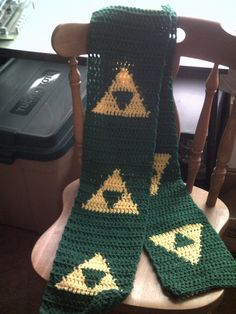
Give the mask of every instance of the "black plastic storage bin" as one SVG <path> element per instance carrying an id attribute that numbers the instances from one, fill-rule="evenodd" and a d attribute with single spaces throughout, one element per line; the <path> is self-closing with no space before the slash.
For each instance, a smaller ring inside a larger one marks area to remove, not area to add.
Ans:
<path id="1" fill-rule="evenodd" d="M 77 165 L 74 150 L 73 128 L 72 121 L 72 103 L 68 75 L 69 68 L 66 63 L 62 63 L 17 59 L 11 59 L 0 68 L 0 223 L 15 226 L 40 232 L 44 231 L 60 214 L 62 207 L 61 195 L 64 187 L 79 176 L 80 170 Z M 82 77 L 81 96 L 84 100 L 86 93 L 86 65 L 79 68 Z"/>

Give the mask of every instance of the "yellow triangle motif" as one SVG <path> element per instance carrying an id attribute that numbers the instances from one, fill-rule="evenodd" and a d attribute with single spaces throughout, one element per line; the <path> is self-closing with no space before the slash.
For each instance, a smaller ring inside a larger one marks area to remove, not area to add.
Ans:
<path id="1" fill-rule="evenodd" d="M 160 246 L 164 248 L 169 252 L 175 253 L 179 257 L 192 264 L 197 264 L 201 256 L 201 232 L 203 225 L 199 223 L 194 224 L 188 224 L 178 228 L 169 231 L 164 233 L 152 236 L 149 238 L 156 246 Z M 194 243 L 184 246 L 175 248 L 175 244 L 176 236 L 177 234 L 181 234 L 194 242 Z"/>
<path id="2" fill-rule="evenodd" d="M 93 258 L 87 261 L 87 260 L 83 263 L 73 269 L 73 271 L 66 276 L 64 276 L 60 282 L 55 285 L 57 289 L 71 292 L 75 294 L 90 295 L 96 295 L 102 291 L 111 290 L 119 290 L 119 289 L 114 279 L 111 274 L 110 270 L 106 261 L 100 253 L 96 253 Z M 86 284 L 86 279 L 83 273 L 83 269 L 87 269 L 101 271 L 105 273 L 104 277 L 93 287 L 88 287 Z"/>
<path id="3" fill-rule="evenodd" d="M 134 203 L 131 197 L 131 195 L 128 191 L 125 183 L 122 178 L 120 174 L 120 170 L 116 169 L 111 173 L 113 174 L 106 179 L 101 187 L 97 192 L 97 193 L 92 195 L 92 197 L 88 200 L 86 204 L 82 204 L 83 208 L 88 210 L 102 213 L 121 214 L 139 214 L 137 204 Z M 103 196 L 105 191 L 116 192 L 120 193 L 119 199 L 114 203 L 111 208 L 108 203 Z"/>
<path id="4" fill-rule="evenodd" d="M 150 193 L 150 195 L 157 195 L 159 189 L 161 177 L 164 172 L 165 169 L 169 163 L 169 161 L 171 157 L 171 155 L 167 153 L 162 153 L 160 154 L 155 154 L 154 157 L 154 161 L 153 166 L 154 174 L 151 180 Z"/>
<path id="5" fill-rule="evenodd" d="M 115 76 L 115 78 L 105 94 L 92 110 L 92 112 L 100 114 L 115 116 L 120 116 L 130 118 L 136 117 L 141 118 L 148 118 L 151 111 L 147 111 L 143 103 L 143 100 L 138 92 L 138 88 L 135 84 L 132 76 L 126 68 L 121 68 L 120 72 Z M 112 94 L 115 92 L 130 92 L 132 96 L 129 102 L 124 109 L 119 108 L 116 97 Z"/>

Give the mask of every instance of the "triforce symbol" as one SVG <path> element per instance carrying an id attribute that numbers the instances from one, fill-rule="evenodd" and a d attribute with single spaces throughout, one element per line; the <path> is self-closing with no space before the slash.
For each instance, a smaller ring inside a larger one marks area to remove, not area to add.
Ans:
<path id="1" fill-rule="evenodd" d="M 161 234 L 151 236 L 149 239 L 156 245 L 154 246 L 160 246 L 164 248 L 169 252 L 175 253 L 179 257 L 192 264 L 197 264 L 201 256 L 201 232 L 203 225 L 198 223 L 194 224 L 188 224 Z"/>
<path id="2" fill-rule="evenodd" d="M 115 77 L 105 94 L 92 110 L 94 113 L 107 115 L 118 116 L 129 118 L 137 117 L 138 118 L 148 118 L 151 111 L 147 111 L 143 103 L 143 99 L 140 95 L 138 91 L 138 87 L 135 85 L 132 74 L 129 73 L 128 69 L 122 67 L 120 71 Z"/>
<path id="3" fill-rule="evenodd" d="M 95 295 L 103 291 L 110 290 L 119 290 L 119 289 L 111 273 L 107 263 L 105 259 L 100 253 L 96 253 L 93 258 L 85 262 L 74 268 L 72 272 L 67 275 L 68 276 L 63 277 L 61 281 L 54 286 L 58 289 L 71 292 L 75 294 L 90 295 Z"/>
<path id="4" fill-rule="evenodd" d="M 157 153 L 156 155 L 155 153 L 153 167 L 154 173 L 153 177 L 151 179 L 150 191 L 150 195 L 157 195 L 158 193 L 159 188 L 162 175 L 163 174 L 165 169 L 169 163 L 169 161 L 171 157 L 171 155 L 167 153 Z"/>
<path id="5" fill-rule="evenodd" d="M 120 169 L 115 169 L 112 174 L 112 175 L 107 178 L 102 185 L 94 195 L 88 200 L 86 204 L 82 204 L 83 208 L 88 210 L 102 213 L 117 214 L 135 214 L 135 215 L 139 214 L 137 204 L 134 203 L 131 196 L 126 187 L 126 183 L 123 180 L 120 174 Z"/>

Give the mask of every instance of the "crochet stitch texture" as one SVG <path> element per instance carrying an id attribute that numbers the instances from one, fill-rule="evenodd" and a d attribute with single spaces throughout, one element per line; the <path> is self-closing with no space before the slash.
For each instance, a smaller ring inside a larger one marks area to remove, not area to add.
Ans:
<path id="1" fill-rule="evenodd" d="M 187 296 L 220 286 L 233 286 L 236 282 L 236 264 L 224 246 L 219 237 L 209 225 L 206 219 L 192 201 L 181 179 L 178 162 L 178 143 L 176 134 L 172 90 L 171 70 L 176 38 L 176 15 L 167 6 L 160 11 L 152 11 L 121 7 L 110 7 L 94 13 L 91 20 L 88 42 L 89 57 L 88 62 L 87 105 L 84 138 L 83 165 L 79 191 L 62 237 L 40 310 L 40 314 L 104 313 L 122 301 L 131 291 L 136 270 L 142 249 L 145 248 L 163 285 L 172 293 L 178 296 Z"/>
<path id="2" fill-rule="evenodd" d="M 158 12 L 119 7 L 112 7 L 94 13 L 91 20 L 88 42 L 89 59 L 88 57 L 87 109 L 85 120 L 83 159 L 83 166 L 78 195 L 62 237 L 40 311 L 41 314 L 52 313 L 103 313 L 111 307 L 121 302 L 131 291 L 137 266 L 143 245 L 149 199 L 149 194 L 156 135 L 159 97 L 168 45 L 169 41 L 174 39 L 172 35 L 174 14 L 167 8 Z"/>
<path id="3" fill-rule="evenodd" d="M 167 292 L 176 297 L 187 297 L 213 289 L 225 287 L 236 287 L 236 263 L 219 236 L 208 222 L 206 217 L 193 201 L 186 188 L 181 178 L 180 169 L 178 161 L 178 142 L 175 119 L 175 107 L 172 92 L 172 80 L 171 75 L 172 71 L 171 58 L 166 64 L 165 71 L 163 77 L 162 89 L 160 94 L 159 113 L 157 127 L 157 135 L 150 194 L 146 235 L 144 245 L 160 281 Z M 153 182 L 160 171 L 164 166 L 166 163 L 166 167 L 161 175 L 161 179 L 155 190 L 153 187 Z M 169 41 L 168 55 L 173 54 L 173 42 Z"/>

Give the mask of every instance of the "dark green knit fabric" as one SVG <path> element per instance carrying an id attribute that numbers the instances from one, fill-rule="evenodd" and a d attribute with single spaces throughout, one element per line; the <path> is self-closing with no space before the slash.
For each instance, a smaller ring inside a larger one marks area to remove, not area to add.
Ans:
<path id="1" fill-rule="evenodd" d="M 88 62 L 87 107 L 84 136 L 83 167 L 78 194 L 59 246 L 56 257 L 40 310 L 40 314 L 87 314 L 104 313 L 124 299 L 131 291 L 138 262 L 143 248 L 147 251 L 154 268 L 166 291 L 178 297 L 185 297 L 219 287 L 236 287 L 236 264 L 222 242 L 198 207 L 194 204 L 181 179 L 178 161 L 178 140 L 176 135 L 171 73 L 176 37 L 176 16 L 167 6 L 161 11 L 150 11 L 121 7 L 111 7 L 94 13 L 91 22 L 88 40 L 89 57 Z"/>
<path id="2" fill-rule="evenodd" d="M 172 93 L 171 64 L 171 57 L 166 64 L 162 87 L 157 130 L 157 135 L 154 166 L 154 177 L 159 172 L 158 189 L 150 189 L 150 200 L 148 214 L 147 230 L 144 245 L 157 274 L 166 292 L 175 296 L 184 297 L 190 296 L 201 292 L 205 292 L 211 289 L 236 286 L 236 263 L 220 238 L 208 222 L 205 216 L 192 200 L 184 184 L 181 179 L 180 168 L 178 162 L 178 140 L 176 135 L 175 120 L 175 111 Z M 173 55 L 174 48 L 171 41 L 168 51 L 168 55 Z"/>
<path id="3" fill-rule="evenodd" d="M 91 22 L 88 41 L 89 59 L 88 58 L 87 110 L 86 114 L 83 156 L 83 166 L 78 195 L 62 237 L 40 310 L 40 314 L 85 313 L 105 313 L 108 309 L 122 301 L 131 292 L 135 273 L 144 242 L 147 220 L 147 211 L 149 204 L 149 192 L 156 137 L 158 110 L 161 86 L 169 41 L 173 41 L 173 23 L 177 17 L 167 8 L 157 12 L 119 7 L 112 7 L 94 13 Z"/>

